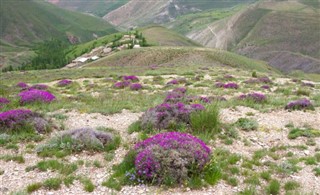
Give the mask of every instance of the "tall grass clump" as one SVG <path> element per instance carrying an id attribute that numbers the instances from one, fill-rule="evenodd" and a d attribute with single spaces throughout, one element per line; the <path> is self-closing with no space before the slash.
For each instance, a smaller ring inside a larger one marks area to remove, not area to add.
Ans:
<path id="1" fill-rule="evenodd" d="M 202 134 L 202 133 L 206 134 L 213 135 L 217 134 L 219 130 L 219 123 L 220 125 L 219 116 L 219 106 L 216 104 L 211 104 L 207 106 L 205 110 L 203 110 L 196 112 L 192 113 L 190 117 L 190 123 L 193 131 L 197 133 L 198 134 Z"/>

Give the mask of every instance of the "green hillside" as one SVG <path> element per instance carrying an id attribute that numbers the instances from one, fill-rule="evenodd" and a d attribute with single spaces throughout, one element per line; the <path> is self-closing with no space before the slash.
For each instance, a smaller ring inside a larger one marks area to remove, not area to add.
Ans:
<path id="1" fill-rule="evenodd" d="M 201 45 L 173 31 L 161 26 L 151 26 L 140 29 L 139 30 L 147 40 L 148 43 L 152 45 L 171 46 L 201 46 Z"/>
<path id="2" fill-rule="evenodd" d="M 126 50 L 118 52 L 110 56 L 105 57 L 97 61 L 91 63 L 86 66 L 89 67 L 114 66 L 141 66 L 158 65 L 160 66 L 167 65 L 183 66 L 204 65 L 212 66 L 217 65 L 222 65 L 249 70 L 255 70 L 263 72 L 277 72 L 277 71 L 263 62 L 250 59 L 227 51 L 216 49 L 203 48 L 195 47 L 153 47 L 149 48 L 145 48 L 130 50 Z"/>
<path id="3" fill-rule="evenodd" d="M 167 0 L 156 1 L 152 1 L 130 0 L 126 5 L 112 11 L 103 17 L 106 20 L 112 24 L 120 27 L 124 29 L 128 29 L 132 27 L 139 27 L 148 25 L 153 24 L 163 24 L 174 21 L 178 17 L 186 14 L 193 13 L 199 13 L 211 9 L 229 8 L 243 3 L 252 2 L 256 0 L 224 0 L 226 1 L 216 0 L 207 1 L 201 0 L 197 1 L 193 0 L 177 0 L 173 1 Z"/>
<path id="4" fill-rule="evenodd" d="M 271 65 L 285 72 L 290 72 L 294 70 L 301 70 L 311 73 L 320 73 L 320 39 L 319 35 L 320 29 L 320 10 L 315 6 L 311 6 L 307 3 L 303 4 L 296 1 L 266 2 L 261 2 L 251 5 L 240 10 L 232 15 L 197 29 L 191 29 L 186 35 L 195 41 L 205 46 L 210 47 L 226 49 L 248 57 L 266 61 Z"/>
<path id="5" fill-rule="evenodd" d="M 21 0 L 15 1 L 1 0 L 0 13 L 1 22 L 0 25 L 0 47 L 1 51 L 0 58 L 0 67 L 4 65 L 14 65 L 21 64 L 22 60 L 18 58 L 21 56 L 30 56 L 31 52 L 29 50 L 35 43 L 44 41 L 52 38 L 59 39 L 66 42 L 72 39 L 76 42 L 86 42 L 95 38 L 94 35 L 101 36 L 117 32 L 110 24 L 99 18 L 59 8 L 51 4 L 42 1 L 28 0 Z M 22 51 L 24 55 L 20 55 Z"/>
<path id="6" fill-rule="evenodd" d="M 60 7 L 65 8 L 72 10 L 77 11 L 94 14 L 94 15 L 99 16 L 101 17 L 105 15 L 109 12 L 127 3 L 130 0 L 99 0 L 89 1 L 69 0 L 57 0 L 59 1 L 51 0 L 47 0 L 50 2 Z"/>

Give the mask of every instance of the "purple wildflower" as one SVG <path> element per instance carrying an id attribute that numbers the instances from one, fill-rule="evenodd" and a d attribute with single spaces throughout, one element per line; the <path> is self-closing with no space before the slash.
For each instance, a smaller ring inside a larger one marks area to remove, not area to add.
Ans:
<path id="1" fill-rule="evenodd" d="M 17 110 L 11 110 L 4 112 L 0 113 L 0 129 L 9 130 L 17 126 L 17 125 L 21 125 L 24 123 L 33 116 L 33 112 L 29 110 L 19 109 Z"/>
<path id="2" fill-rule="evenodd" d="M 302 99 L 290 102 L 286 105 L 285 109 L 292 110 L 298 110 L 309 109 L 313 110 L 314 108 L 310 100 L 309 100 L 305 98 L 303 99 Z"/>
<path id="3" fill-rule="evenodd" d="M 243 94 L 238 97 L 241 100 L 250 100 L 255 102 L 256 103 L 260 103 L 266 101 L 266 96 L 264 94 L 260 93 L 259 93 L 253 92 L 255 93 L 250 93 L 246 95 L 247 94 Z"/>
<path id="4" fill-rule="evenodd" d="M 130 81 L 121 81 L 123 82 L 118 82 L 114 84 L 114 88 L 118 88 L 121 89 L 126 87 L 130 85 Z"/>
<path id="5" fill-rule="evenodd" d="M 123 80 L 126 81 L 130 81 L 135 82 L 139 81 L 138 77 L 133 75 L 129 75 L 131 76 L 123 76 Z"/>
<path id="6" fill-rule="evenodd" d="M 173 92 L 185 94 L 187 90 L 186 88 L 182 87 L 178 88 L 176 88 L 171 91 Z"/>
<path id="7" fill-rule="evenodd" d="M 262 90 L 263 89 L 269 90 L 270 88 L 270 86 L 266 85 L 261 86 Z"/>
<path id="8" fill-rule="evenodd" d="M 272 83 L 272 81 L 267 77 L 261 77 L 257 79 L 260 83 Z"/>
<path id="9" fill-rule="evenodd" d="M 130 85 L 130 89 L 133 90 L 138 90 L 142 89 L 142 85 L 138 83 L 134 83 Z"/>
<path id="10" fill-rule="evenodd" d="M 218 83 L 215 83 L 215 86 L 218 88 L 223 88 L 224 87 L 224 83 L 220 82 L 216 82 Z"/>
<path id="11" fill-rule="evenodd" d="M 3 105 L 11 103 L 9 102 L 11 101 L 6 98 L 0 97 L 0 106 Z"/>
<path id="12" fill-rule="evenodd" d="M 49 92 L 41 90 L 34 89 L 32 90 L 24 91 L 19 94 L 20 98 L 21 96 L 20 103 L 23 104 L 35 102 L 47 102 L 45 103 L 52 102 L 54 99 L 55 101 L 55 96 Z"/>
<path id="13" fill-rule="evenodd" d="M 16 86 L 20 88 L 25 89 L 29 87 L 26 83 L 22 82 L 19 82 Z"/>
<path id="14" fill-rule="evenodd" d="M 56 84 L 60 87 L 63 87 L 68 85 L 72 83 L 72 81 L 71 80 L 63 79 L 65 80 L 61 80 Z"/>
<path id="15" fill-rule="evenodd" d="M 138 176 L 148 181 L 156 179 L 161 183 L 163 181 L 164 177 L 169 175 L 176 179 L 177 182 L 181 182 L 188 177 L 188 171 L 184 171 L 191 168 L 191 165 L 196 165 L 197 170 L 201 171 L 205 165 L 209 160 L 211 151 L 206 145 L 203 141 L 191 135 L 186 133 L 176 132 L 168 132 L 166 133 L 161 133 L 154 136 L 136 144 L 134 148 L 137 152 L 137 155 L 135 161 L 135 166 Z M 169 158 L 169 160 L 165 160 L 165 158 Z"/>
<path id="16" fill-rule="evenodd" d="M 230 89 L 228 88 L 237 89 L 239 88 L 238 84 L 232 82 L 230 83 L 224 84 L 223 87 L 225 88 L 227 88 Z"/>
<path id="17" fill-rule="evenodd" d="M 192 109 L 197 110 L 205 110 L 205 107 L 203 105 L 199 104 L 192 104 L 190 105 Z"/>
<path id="18" fill-rule="evenodd" d="M 48 89 L 48 86 L 44 84 L 36 84 L 32 86 L 28 89 L 31 90 L 35 89 L 40 90 L 44 90 Z"/>
<path id="19" fill-rule="evenodd" d="M 178 80 L 175 79 L 170 81 L 166 84 L 170 85 L 174 85 L 179 84 Z"/>

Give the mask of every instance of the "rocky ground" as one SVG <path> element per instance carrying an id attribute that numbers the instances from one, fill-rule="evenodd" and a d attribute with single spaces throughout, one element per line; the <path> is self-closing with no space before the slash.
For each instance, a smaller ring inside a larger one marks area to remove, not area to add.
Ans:
<path id="1" fill-rule="evenodd" d="M 57 115 L 62 115 L 66 118 L 62 120 L 57 119 L 53 122 L 59 124 L 66 130 L 87 127 L 95 128 L 100 127 L 106 127 L 114 129 L 121 136 L 122 142 L 120 146 L 114 153 L 112 160 L 106 160 L 105 153 L 89 153 L 85 151 L 63 158 L 65 163 L 84 162 L 75 172 L 74 176 L 86 176 L 91 180 L 95 187 L 94 191 L 90 193 L 85 191 L 82 184 L 77 180 L 69 187 L 62 185 L 60 189 L 51 191 L 41 188 L 32 194 L 146 194 L 235 194 L 245 189 L 247 185 L 245 175 L 237 175 L 238 184 L 234 186 L 221 179 L 216 185 L 196 190 L 184 187 L 169 188 L 145 185 L 127 186 L 118 191 L 102 186 L 102 182 L 109 178 L 112 173 L 112 166 L 120 163 L 130 148 L 140 140 L 139 133 L 128 134 L 127 130 L 130 125 L 139 119 L 143 112 L 135 112 L 124 109 L 119 113 L 113 114 L 89 113 L 80 111 L 76 109 L 59 109 L 52 112 L 46 113 L 50 116 Z M 271 161 L 277 164 L 281 164 L 290 158 L 285 154 L 290 151 L 296 158 L 313 157 L 320 149 L 320 137 L 312 138 L 313 144 L 307 144 L 311 139 L 304 137 L 293 139 L 288 138 L 290 128 L 288 124 L 297 128 L 307 128 L 320 129 L 320 108 L 316 107 L 315 111 L 288 111 L 281 108 L 274 109 L 272 105 L 267 109 L 254 108 L 244 105 L 223 106 L 220 112 L 220 116 L 222 124 L 232 124 L 240 118 L 249 117 L 256 120 L 260 127 L 255 131 L 238 131 L 238 137 L 230 144 L 226 144 L 224 140 L 219 138 L 211 140 L 209 144 L 212 149 L 223 148 L 244 158 L 251 158 L 256 151 L 263 150 L 269 150 L 276 146 L 285 146 L 290 149 L 276 151 L 278 158 L 272 158 L 267 155 L 262 157 L 261 162 Z M 0 156 L 8 154 L 12 155 L 21 154 L 25 160 L 24 164 L 13 161 L 0 161 L 0 168 L 3 172 L 0 176 L 0 194 L 10 194 L 16 192 L 22 192 L 30 184 L 43 181 L 48 178 L 59 177 L 59 173 L 52 171 L 43 172 L 36 170 L 27 172 L 26 168 L 34 165 L 38 162 L 48 158 L 41 158 L 32 150 L 28 147 L 28 143 L 19 143 L 17 149 L 0 147 Z M 297 172 L 285 174 L 273 172 L 272 176 L 283 183 L 293 180 L 298 182 L 300 185 L 297 194 L 320 194 L 320 177 L 315 175 L 314 170 L 320 163 L 309 165 L 302 161 L 297 164 L 302 168 Z M 89 92 L 98 98 L 101 91 L 93 91 L 105 85 L 104 79 L 79 79 L 73 81 L 80 83 L 81 90 L 86 90 L 84 82 L 96 84 L 95 88 Z M 204 75 L 201 87 L 190 86 L 196 93 L 205 94 L 213 94 L 217 91 L 206 91 L 212 87 L 204 86 L 209 82 L 214 83 L 215 75 Z M 275 89 L 264 93 L 274 95 L 277 88 L 285 87 L 290 79 L 276 79 Z M 144 91 L 145 95 L 151 94 L 158 90 L 162 90 L 162 85 L 153 85 L 158 86 Z M 238 91 L 225 91 L 225 96 L 230 99 L 241 93 Z M 312 97 L 319 97 L 319 85 L 312 90 Z M 31 143 L 37 145 L 45 141 L 59 132 L 54 131 L 39 143 Z M 153 76 L 139 77 L 144 81 L 146 86 Z M 253 171 L 258 172 L 265 170 L 265 166 L 255 166 Z M 164 75 L 165 83 L 178 75 Z M 261 184 L 256 188 L 262 192 L 266 182 L 261 180 Z M 101 167 L 93 166 L 96 161 L 101 162 Z M 240 163 L 236 165 L 242 173 L 243 169 Z M 47 83 L 50 87 L 55 87 L 55 82 Z M 279 194 L 284 194 L 287 192 L 282 188 Z M 249 77 L 242 77 L 243 81 Z M 295 86 L 294 82 L 289 85 Z"/>

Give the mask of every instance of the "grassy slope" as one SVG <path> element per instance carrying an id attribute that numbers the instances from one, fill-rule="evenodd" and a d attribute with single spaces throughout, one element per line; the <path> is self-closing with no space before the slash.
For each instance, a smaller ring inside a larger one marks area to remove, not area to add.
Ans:
<path id="1" fill-rule="evenodd" d="M 296 2 L 263 2 L 241 11 L 242 13 L 233 16 L 211 24 L 211 29 L 213 29 L 217 35 L 223 35 L 223 44 L 217 44 L 221 39 L 215 39 L 213 34 L 207 29 L 202 29 L 191 33 L 189 37 L 202 44 L 211 47 L 215 47 L 219 46 L 237 53 L 253 58 L 267 61 L 273 66 L 287 72 L 297 69 L 309 72 L 320 72 L 320 65 L 319 61 L 320 51 L 320 40 L 318 32 L 320 31 L 319 10 Z"/>
<path id="2" fill-rule="evenodd" d="M 220 20 L 226 17 L 230 16 L 240 10 L 245 5 L 241 4 L 243 5 L 235 6 L 230 8 L 218 9 L 207 10 L 202 12 L 196 13 L 192 13 L 180 16 L 176 18 L 176 20 L 167 24 L 168 28 L 172 29 L 177 32 L 182 34 L 185 35 L 191 31 L 205 29 L 203 28 L 207 28 L 207 25 L 211 24 L 216 21 Z"/>
<path id="3" fill-rule="evenodd" d="M 155 64 L 158 65 L 173 65 L 177 66 L 208 65 L 208 66 L 215 65 L 225 65 L 233 67 L 242 68 L 249 70 L 257 70 L 263 72 L 277 72 L 276 70 L 270 67 L 266 64 L 262 62 L 254 60 L 232 53 L 222 50 L 204 48 L 188 47 L 153 47 L 151 48 L 146 48 L 131 50 L 127 50 L 118 52 L 110 56 L 106 57 L 94 62 L 87 65 L 87 67 L 117 66 L 147 66 Z"/>
<path id="4" fill-rule="evenodd" d="M 239 4 L 245 2 L 254 1 L 256 0 L 238 0 L 240 1 L 229 0 L 223 1 L 219 0 L 203 1 L 185 0 L 181 0 L 170 2 L 169 0 L 157 1 L 150 1 L 132 0 L 123 6 L 107 14 L 104 18 L 111 23 L 122 28 L 127 29 L 133 26 L 143 26 L 154 23 L 158 24 L 162 24 L 168 22 L 177 17 L 185 14 L 202 10 L 205 10 L 217 8 L 223 8 L 232 7 Z"/>
<path id="5" fill-rule="evenodd" d="M 101 17 L 105 15 L 109 12 L 123 5 L 129 1 L 130 0 L 104 0 L 84 1 L 64 0 L 60 0 L 56 5 L 60 7 L 82 12 L 87 12 Z"/>
<path id="6" fill-rule="evenodd" d="M 196 43 L 193 41 L 179 34 L 164 27 L 158 26 L 152 26 L 144 28 L 143 28 L 139 30 L 147 40 L 147 42 L 153 45 L 170 46 L 200 46 L 200 44 Z"/>
<path id="7" fill-rule="evenodd" d="M 84 42 L 93 39 L 92 34 L 103 35 L 115 32 L 114 28 L 106 22 L 98 18 L 78 13 L 65 10 L 45 2 L 29 0 L 21 1 L 11 1 L 1 0 L 1 8 L 0 12 L 1 16 L 1 38 L 10 43 L 18 45 L 28 45 L 35 42 L 55 37 L 62 39 L 66 39 L 66 32 L 79 37 L 82 42 Z"/>

